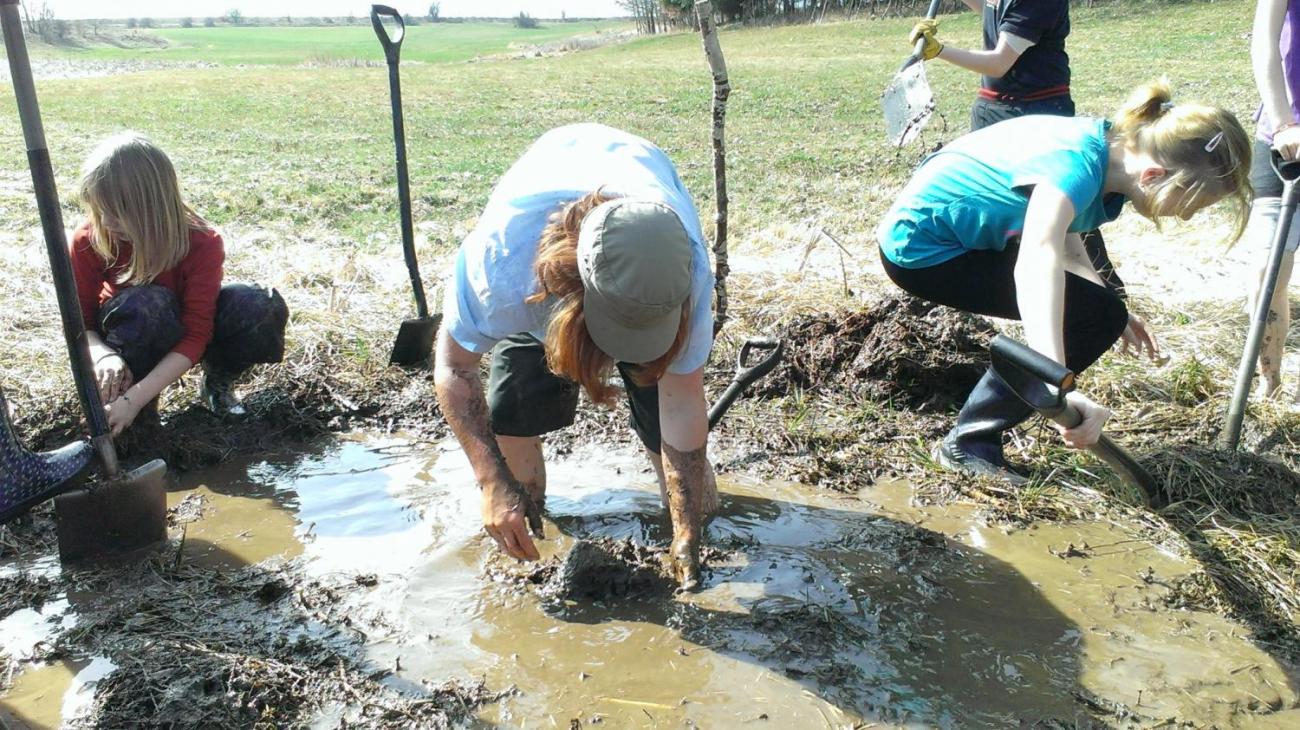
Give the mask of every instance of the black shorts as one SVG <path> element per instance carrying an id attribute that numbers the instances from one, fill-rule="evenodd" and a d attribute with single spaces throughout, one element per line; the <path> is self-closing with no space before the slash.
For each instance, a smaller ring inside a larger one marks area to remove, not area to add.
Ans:
<path id="1" fill-rule="evenodd" d="M 1268 142 L 1256 138 L 1254 142 L 1252 164 L 1250 174 L 1250 181 L 1255 193 L 1255 198 L 1281 198 L 1283 185 L 1281 178 L 1273 168 L 1271 160 L 1272 148 Z"/>
<path id="2" fill-rule="evenodd" d="M 543 344 L 529 334 L 519 334 L 501 341 L 493 350 L 486 396 L 489 409 L 489 420 L 494 433 L 502 436 L 525 437 L 539 436 L 571 425 L 575 419 L 580 387 L 572 381 L 556 375 L 546 366 Z M 660 423 L 657 385 L 647 387 L 637 386 L 630 376 L 630 366 L 617 362 L 617 368 L 623 381 L 631 413 L 630 424 L 646 448 L 655 453 L 660 451 Z"/>

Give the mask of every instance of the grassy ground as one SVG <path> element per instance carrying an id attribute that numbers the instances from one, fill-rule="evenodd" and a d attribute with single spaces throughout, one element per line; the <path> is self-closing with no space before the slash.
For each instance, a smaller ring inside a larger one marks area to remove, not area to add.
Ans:
<path id="1" fill-rule="evenodd" d="M 172 28 L 128 31 L 124 34 L 104 38 L 117 43 L 74 37 L 77 47 L 63 49 L 42 47 L 35 50 L 40 57 L 68 56 L 87 61 L 139 60 L 233 64 L 285 65 L 385 60 L 368 18 L 362 18 L 356 25 L 312 27 L 254 27 Z M 507 22 L 446 23 L 410 25 L 402 45 L 403 61 L 429 63 L 455 62 L 504 53 L 512 49 L 553 43 L 577 36 L 615 32 L 628 26 L 620 21 L 549 22 L 536 29 L 521 29 Z"/>
<path id="2" fill-rule="evenodd" d="M 145 131 L 173 155 L 192 203 L 227 231 L 230 280 L 256 279 L 281 288 L 293 311 L 287 364 L 261 374 L 249 389 L 268 427 L 232 447 L 253 448 L 269 439 L 346 427 L 366 418 L 381 426 L 420 424 L 439 430 L 425 380 L 386 367 L 387 346 L 410 307 L 400 260 L 386 72 L 373 66 L 172 69 L 39 84 L 48 137 L 69 224 L 80 218 L 72 192 L 80 160 L 99 137 L 125 127 Z M 937 473 L 928 461 L 928 444 L 952 416 L 943 410 L 921 415 L 853 392 L 791 393 L 738 406 L 719 442 L 740 469 L 755 451 L 786 459 L 783 471 L 829 487 L 862 486 L 879 476 L 901 473 L 932 499 L 977 499 L 1013 523 L 1081 517 L 1139 522 L 1158 540 L 1203 560 L 1203 581 L 1185 587 L 1187 605 L 1217 609 L 1246 619 L 1260 642 L 1281 657 L 1298 657 L 1296 568 L 1300 566 L 1300 506 L 1296 502 L 1297 417 L 1266 405 L 1253 410 L 1248 443 L 1263 456 L 1234 459 L 1212 450 L 1244 322 L 1227 292 L 1206 290 L 1201 303 L 1174 305 L 1149 296 L 1134 302 L 1183 358 L 1156 372 L 1110 357 L 1087 375 L 1085 387 L 1117 409 L 1116 432 L 1164 476 L 1172 505 L 1159 512 L 1134 507 L 1134 496 L 1085 455 L 1065 451 L 1053 434 L 1036 427 L 1021 433 L 1015 453 L 1037 467 L 1039 479 L 1017 493 Z M 900 152 L 886 147 L 877 99 L 906 50 L 906 20 L 727 30 L 721 35 L 735 89 L 728 116 L 734 313 L 710 372 L 711 387 L 722 385 L 741 334 L 785 332 L 797 315 L 859 310 L 891 289 L 877 276 L 873 232 L 877 220 L 923 152 L 964 131 L 976 79 L 941 63 L 929 66 L 940 112 L 920 144 Z M 552 58 L 408 65 L 402 69 L 413 195 L 425 277 L 434 291 L 447 257 L 474 220 L 497 178 L 535 136 L 557 124 L 594 119 L 644 135 L 669 151 L 707 218 L 713 207 L 709 142 L 709 78 L 697 37 L 681 33 Z M 1256 103 L 1248 58 L 1249 0 L 1166 5 L 1144 3 L 1075 10 L 1070 49 L 1080 113 L 1106 114 L 1139 82 L 1169 73 L 1181 99 L 1209 99 L 1247 118 Z M 0 316 L 0 370 L 25 432 L 60 440 L 72 425 L 69 387 L 11 93 L 0 88 L 0 281 L 13 292 Z M 978 19 L 968 13 L 943 19 L 943 38 L 960 46 L 978 45 Z M 1208 252 L 1225 226 L 1213 211 L 1181 234 Z M 233 61 L 250 34 L 209 55 L 197 47 L 148 56 Z M 337 28 L 339 49 L 352 44 L 378 59 L 368 28 Z M 170 395 L 167 413 L 184 418 L 191 392 Z M 266 64 L 316 50 L 257 50 Z M 798 261 L 814 243 L 813 264 L 824 276 L 802 276 Z M 600 416 L 593 427 L 621 423 L 621 416 Z M 265 29 L 267 33 L 308 33 L 307 29 Z M 841 257 L 821 230 L 844 245 Z M 200 39 L 213 29 L 179 31 Z"/>

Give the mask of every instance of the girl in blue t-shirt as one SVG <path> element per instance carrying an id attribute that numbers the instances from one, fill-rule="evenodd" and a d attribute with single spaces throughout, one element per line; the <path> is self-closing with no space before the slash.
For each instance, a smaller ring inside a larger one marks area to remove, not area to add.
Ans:
<path id="1" fill-rule="evenodd" d="M 894 282 L 915 296 L 977 314 L 1022 320 L 1029 346 L 1080 373 L 1123 336 L 1125 344 L 1156 358 L 1159 347 L 1141 320 L 1129 313 L 1122 299 L 1105 285 L 1087 255 L 1079 235 L 1117 217 L 1125 201 L 1154 222 L 1173 216 L 1186 220 L 1201 209 L 1225 199 L 1233 204 L 1239 238 L 1250 206 L 1250 141 L 1237 119 L 1224 109 L 1197 104 L 1172 104 L 1168 82 L 1161 80 L 1135 90 L 1113 121 L 1035 115 L 1007 121 L 967 135 L 925 159 L 877 229 L 884 269 Z M 990 370 L 975 387 L 937 451 L 938 461 L 951 468 L 1024 481 L 1008 469 L 1002 453 L 1002 432 L 1024 421 L 1032 412 Z M 1081 448 L 1095 444 L 1111 412 L 1079 394 L 1068 396 L 1085 418 L 1078 427 L 1061 431 L 1068 445 Z"/>

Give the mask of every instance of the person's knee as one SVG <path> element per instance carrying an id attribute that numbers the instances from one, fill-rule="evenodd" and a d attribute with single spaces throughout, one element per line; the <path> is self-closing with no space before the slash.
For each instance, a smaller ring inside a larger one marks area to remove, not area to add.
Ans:
<path id="1" fill-rule="evenodd" d="M 172 290 L 156 285 L 143 285 L 122 290 L 101 307 L 98 326 L 106 344 L 125 358 L 135 378 L 143 378 L 184 334 L 179 302 Z"/>
<path id="2" fill-rule="evenodd" d="M 259 363 L 277 363 L 283 359 L 285 347 L 285 331 L 289 314 L 287 305 L 277 289 L 245 284 L 224 285 L 218 296 L 213 337 L 207 360 L 222 367 L 240 369 Z"/>

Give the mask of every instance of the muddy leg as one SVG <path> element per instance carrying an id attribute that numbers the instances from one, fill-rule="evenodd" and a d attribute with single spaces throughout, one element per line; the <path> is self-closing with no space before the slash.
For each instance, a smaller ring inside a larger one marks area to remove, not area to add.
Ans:
<path id="1" fill-rule="evenodd" d="M 513 477 L 525 487 L 535 509 L 529 509 L 529 527 L 538 538 L 543 537 L 541 514 L 544 509 L 546 485 L 546 472 L 540 437 L 518 437 L 497 435 L 496 439 Z"/>
<path id="2" fill-rule="evenodd" d="M 1263 396 L 1271 399 L 1281 397 L 1281 369 L 1284 346 L 1286 341 L 1290 322 L 1288 287 L 1294 261 L 1294 253 L 1288 253 L 1283 258 L 1274 295 L 1269 310 L 1258 362 L 1258 370 L 1261 380 L 1261 388 Z M 1253 316 L 1264 272 L 1259 270 L 1255 281 L 1256 287 L 1251 297 L 1249 313 Z M 1300 398 L 1299 391 L 1296 398 Z"/>
<path id="3" fill-rule="evenodd" d="M 698 494 L 698 505 L 701 517 L 704 522 L 716 514 L 720 506 L 720 499 L 717 489 L 716 477 L 710 467 L 707 472 L 707 477 L 704 487 Z M 661 504 L 665 509 L 669 509 L 669 501 L 662 459 L 660 455 L 649 450 L 644 450 L 656 473 L 661 497 Z"/>
<path id="4" fill-rule="evenodd" d="M 663 456 L 666 460 L 664 473 L 669 512 L 673 526 L 673 539 L 670 552 L 674 573 L 682 591 L 696 590 L 700 584 L 700 544 L 702 532 L 701 492 L 705 491 L 711 482 L 711 470 L 704 447 L 690 451 L 678 451 L 665 441 L 662 445 Z"/>

